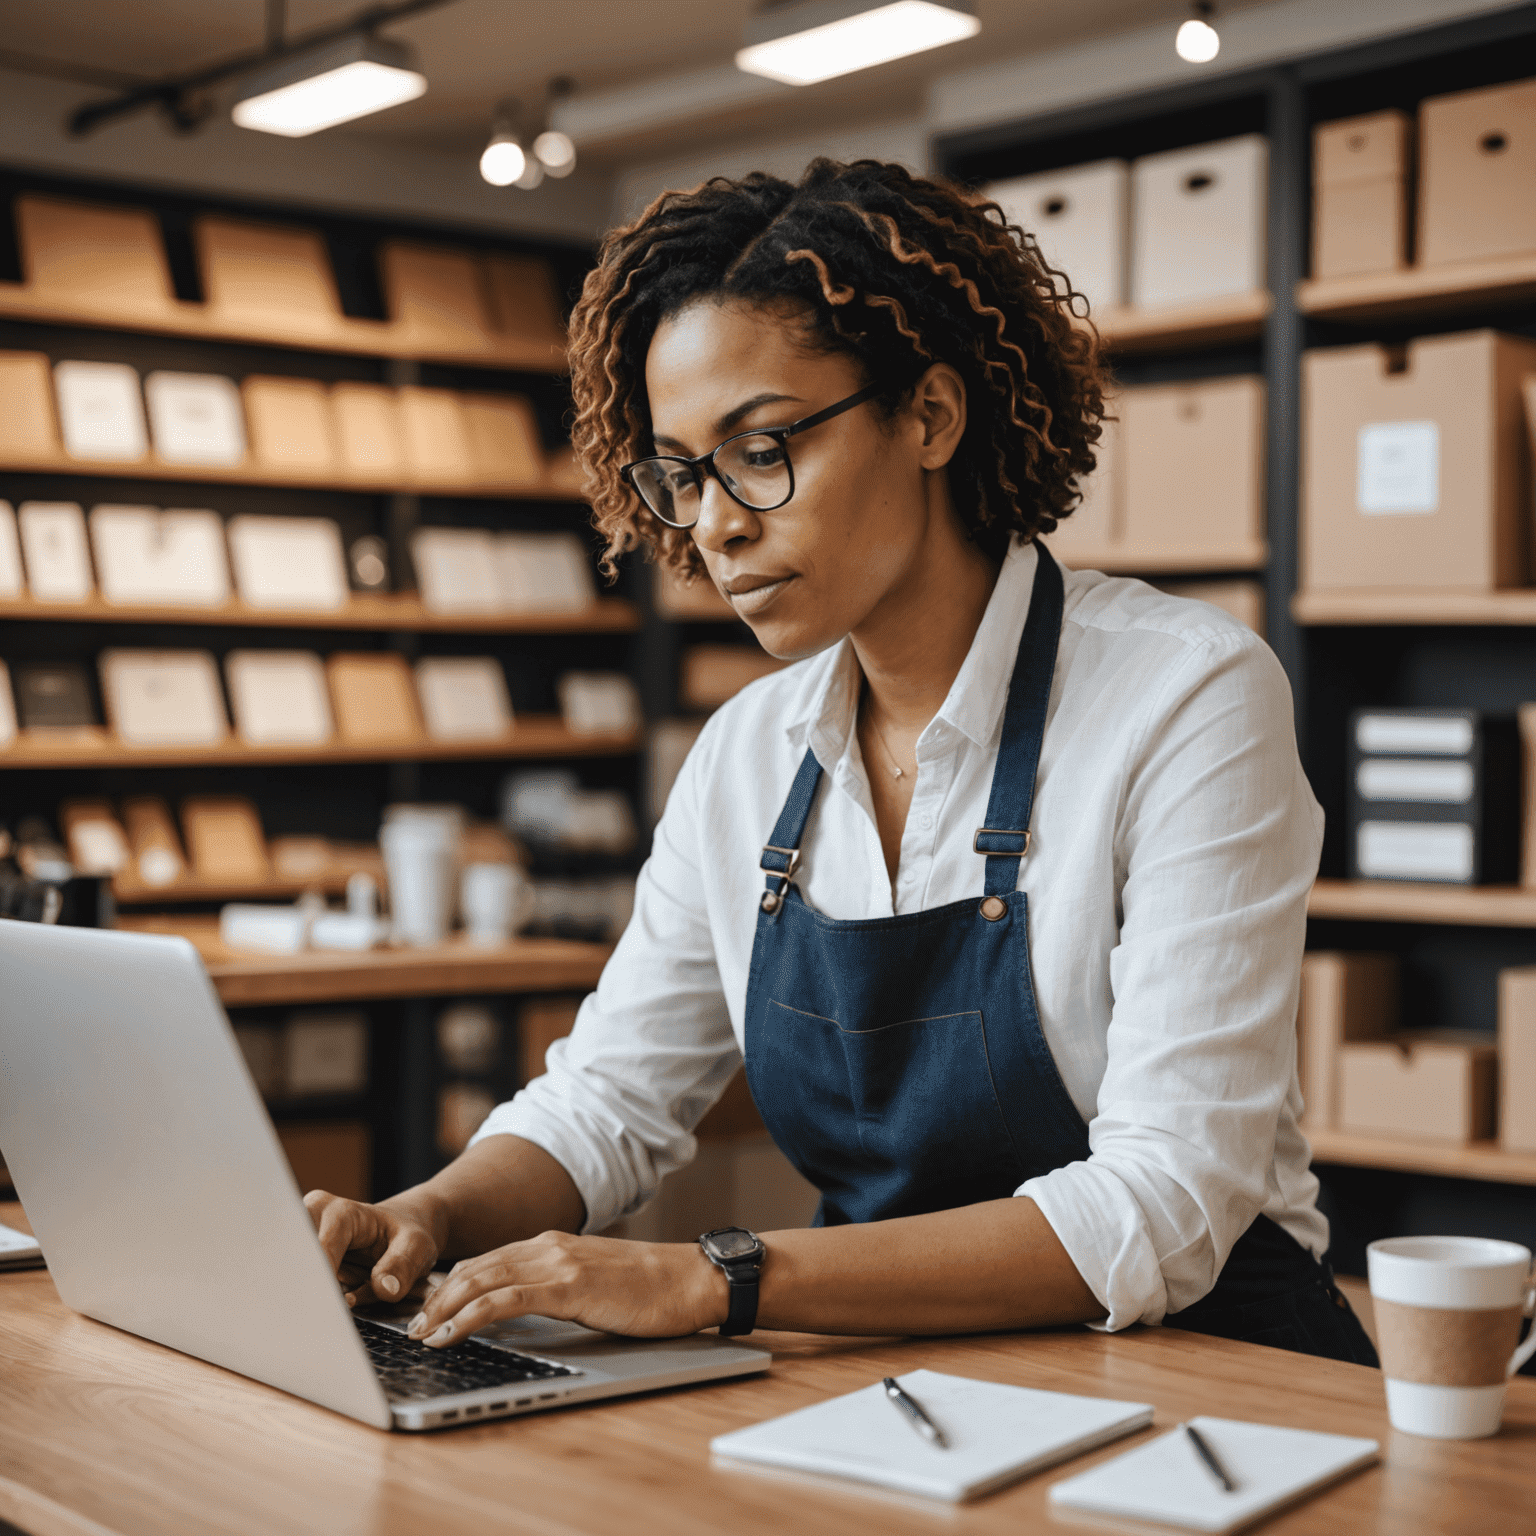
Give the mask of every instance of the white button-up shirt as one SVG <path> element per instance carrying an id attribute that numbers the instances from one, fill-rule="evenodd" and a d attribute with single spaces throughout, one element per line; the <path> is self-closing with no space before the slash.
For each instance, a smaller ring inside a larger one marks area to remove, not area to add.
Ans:
<path id="1" fill-rule="evenodd" d="M 1021 888 L 1028 893 L 1030 963 L 1042 1030 L 1068 1092 L 1087 1123 L 1091 1156 L 1025 1182 L 1015 1193 L 1035 1200 L 1115 1328 L 1182 1310 L 1210 1290 L 1238 1236 L 1263 1212 L 1318 1256 L 1329 1239 L 1298 1118 L 1295 1029 L 1307 899 L 1317 868 L 1324 819 L 1297 760 L 1289 682 L 1264 641 L 1217 609 L 1128 580 L 1064 569 L 1064 615 Z M 764 879 L 758 864 L 807 745 L 826 769 L 806 831 L 797 884 L 809 906 L 837 920 L 912 913 L 983 893 L 984 863 L 971 844 L 985 818 L 1007 690 L 1029 606 L 1038 552 L 1015 542 L 950 695 L 916 743 L 918 769 L 893 889 L 885 865 L 855 727 L 861 675 L 849 641 L 747 687 L 711 718 L 679 774 L 639 880 L 633 917 L 569 1038 L 550 1049 L 546 1073 L 492 1113 L 477 1135 L 515 1133 L 543 1147 L 569 1171 L 585 1201 L 591 1231 L 635 1210 L 696 1151 L 692 1130 L 741 1064 L 749 964 Z"/>

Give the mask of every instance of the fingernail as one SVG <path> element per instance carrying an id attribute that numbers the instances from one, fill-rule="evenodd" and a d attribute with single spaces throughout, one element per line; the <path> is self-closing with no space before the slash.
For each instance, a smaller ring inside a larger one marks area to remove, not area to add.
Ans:
<path id="1" fill-rule="evenodd" d="M 387 1274 L 380 1277 L 376 1284 L 377 1288 L 389 1297 L 395 1297 L 400 1291 L 400 1282 L 392 1275 Z"/>
<path id="2" fill-rule="evenodd" d="M 407 1335 L 413 1338 L 420 1338 L 425 1331 L 427 1320 L 424 1312 L 420 1312 L 413 1317 L 407 1327 Z"/>
<path id="3" fill-rule="evenodd" d="M 452 1339 L 454 1332 L 454 1326 L 451 1322 L 444 1324 L 425 1340 L 426 1344 L 433 1346 L 445 1344 Z"/>
<path id="4" fill-rule="evenodd" d="M 345 1301 L 349 1308 L 354 1308 L 356 1304 L 356 1298 L 355 1293 L 349 1292 L 345 1294 Z"/>

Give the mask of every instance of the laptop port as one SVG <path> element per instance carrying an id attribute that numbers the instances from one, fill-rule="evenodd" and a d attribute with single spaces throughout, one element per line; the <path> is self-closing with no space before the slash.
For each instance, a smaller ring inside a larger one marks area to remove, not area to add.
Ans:
<path id="1" fill-rule="evenodd" d="M 495 1412 L 505 1410 L 508 1406 L 507 1402 L 504 1401 L 500 1402 L 495 1402 L 488 1405 L 488 1411 Z"/>
<path id="2" fill-rule="evenodd" d="M 516 1400 L 515 1406 L 521 1407 L 530 1405 L 533 1400 L 530 1396 L 529 1398 L 527 1398 Z"/>
<path id="3" fill-rule="evenodd" d="M 539 1394 L 539 1401 L 547 1401 L 556 1400 L 560 1394 L 556 1393 Z"/>
<path id="4" fill-rule="evenodd" d="M 447 1422 L 455 1420 L 459 1417 L 459 1410 L 449 1410 L 442 1412 L 440 1416 L 442 1422 Z"/>
<path id="5" fill-rule="evenodd" d="M 465 1417 L 476 1416 L 482 1413 L 482 1408 L 478 1406 L 468 1406 L 464 1411 Z"/>

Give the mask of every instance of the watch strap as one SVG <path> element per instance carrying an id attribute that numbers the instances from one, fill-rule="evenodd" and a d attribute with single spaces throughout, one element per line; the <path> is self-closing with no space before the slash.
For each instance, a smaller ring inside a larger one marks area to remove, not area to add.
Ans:
<path id="1" fill-rule="evenodd" d="M 718 1265 L 728 1280 L 729 1294 L 729 1308 L 727 1321 L 718 1328 L 721 1336 L 737 1336 L 751 1333 L 755 1326 L 759 1302 L 760 1260 L 754 1259 L 746 1262 Z"/>

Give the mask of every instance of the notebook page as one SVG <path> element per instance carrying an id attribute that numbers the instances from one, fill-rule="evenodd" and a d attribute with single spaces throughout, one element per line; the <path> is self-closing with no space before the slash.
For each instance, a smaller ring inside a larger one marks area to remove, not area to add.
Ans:
<path id="1" fill-rule="evenodd" d="M 1051 1487 L 1050 1503 L 1087 1512 L 1217 1533 L 1234 1531 L 1278 1507 L 1376 1459 L 1380 1449 L 1377 1441 L 1201 1416 L 1190 1421 L 1206 1440 L 1237 1487 L 1229 1494 L 1214 1481 L 1182 1427 Z"/>
<path id="2" fill-rule="evenodd" d="M 897 1378 L 947 1436 L 948 1448 L 935 1448 L 917 1434 L 878 1384 L 715 1439 L 710 1446 L 718 1455 L 803 1471 L 841 1476 L 945 1500 L 970 1498 L 1151 1423 L 1151 1405 L 1041 1391 L 920 1370 Z"/>

